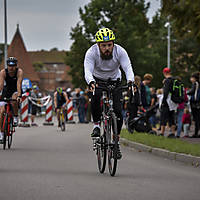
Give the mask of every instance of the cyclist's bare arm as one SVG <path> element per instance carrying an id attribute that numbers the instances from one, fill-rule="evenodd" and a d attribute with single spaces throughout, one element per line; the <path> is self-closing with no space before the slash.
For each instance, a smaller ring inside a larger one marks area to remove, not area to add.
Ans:
<path id="1" fill-rule="evenodd" d="M 66 92 L 63 92 L 64 98 L 65 96 L 66 104 L 69 100 Z"/>
<path id="2" fill-rule="evenodd" d="M 54 95 L 54 105 L 56 109 L 57 107 L 57 92 L 55 92 Z"/>
<path id="3" fill-rule="evenodd" d="M 0 71 L 0 93 L 2 93 L 4 85 L 5 75 L 5 69 L 4 69 Z M 0 94 L 0 96 L 1 96 L 1 95 Z"/>
<path id="4" fill-rule="evenodd" d="M 21 89 L 23 77 L 23 72 L 21 68 L 18 69 L 17 78 L 17 89 L 18 95 L 20 98 L 22 94 L 21 93 Z"/>

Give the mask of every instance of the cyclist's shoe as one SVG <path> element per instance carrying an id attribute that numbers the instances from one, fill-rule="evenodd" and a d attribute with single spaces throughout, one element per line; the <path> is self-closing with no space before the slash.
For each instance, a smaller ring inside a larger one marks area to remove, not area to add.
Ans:
<path id="1" fill-rule="evenodd" d="M 93 130 L 92 135 L 91 133 L 91 137 L 100 137 L 100 128 L 99 127 L 95 127 Z"/>
<path id="2" fill-rule="evenodd" d="M 117 159 L 120 160 L 122 158 L 122 154 L 120 150 L 120 145 L 118 143 L 117 155 Z"/>
<path id="3" fill-rule="evenodd" d="M 18 126 L 18 117 L 15 117 L 14 115 L 13 120 L 13 126 L 16 127 Z"/>

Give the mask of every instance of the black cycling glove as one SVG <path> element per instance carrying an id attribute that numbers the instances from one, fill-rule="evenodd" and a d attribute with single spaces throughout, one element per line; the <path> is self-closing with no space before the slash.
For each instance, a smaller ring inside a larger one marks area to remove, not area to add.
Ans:
<path id="1" fill-rule="evenodd" d="M 93 90 L 92 84 L 93 85 L 97 84 L 94 82 L 96 81 L 91 81 L 89 84 L 89 89 L 92 90 Z"/>

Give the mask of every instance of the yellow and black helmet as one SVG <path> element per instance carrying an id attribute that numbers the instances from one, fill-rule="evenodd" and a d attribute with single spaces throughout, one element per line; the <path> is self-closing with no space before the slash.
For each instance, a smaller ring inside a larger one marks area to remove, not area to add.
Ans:
<path id="1" fill-rule="evenodd" d="M 95 38 L 97 43 L 102 42 L 113 41 L 115 40 L 115 36 L 113 32 L 113 31 L 108 28 L 103 28 L 101 29 L 95 34 Z"/>
<path id="2" fill-rule="evenodd" d="M 61 93 L 62 95 L 63 91 L 62 87 L 57 87 L 57 91 L 60 95 Z"/>

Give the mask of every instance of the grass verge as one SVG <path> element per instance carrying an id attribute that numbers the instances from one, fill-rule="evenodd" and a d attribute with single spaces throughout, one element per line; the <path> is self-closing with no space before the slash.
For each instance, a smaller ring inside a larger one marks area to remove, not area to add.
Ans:
<path id="1" fill-rule="evenodd" d="M 151 135 L 146 133 L 142 133 L 134 132 L 134 134 L 130 134 L 126 129 L 123 129 L 121 132 L 120 136 L 128 140 L 144 144 L 152 147 L 165 149 L 170 151 L 173 152 L 189 154 L 195 156 L 200 156 L 200 144 L 192 144 L 186 141 L 183 141 L 179 139 L 171 139 L 154 135 Z"/>

